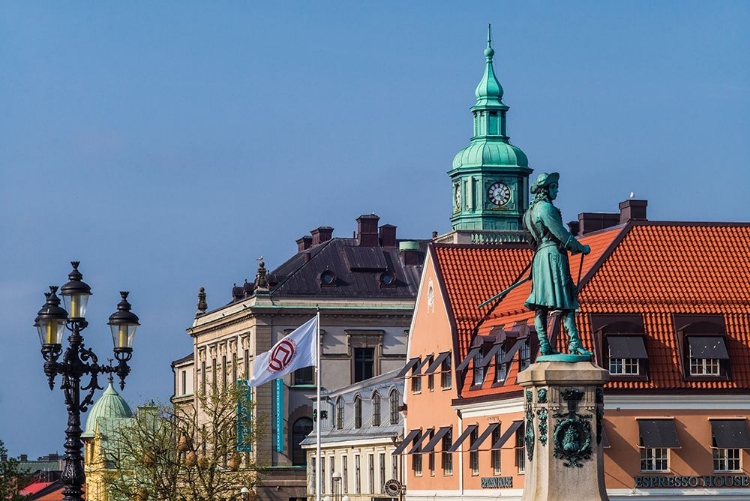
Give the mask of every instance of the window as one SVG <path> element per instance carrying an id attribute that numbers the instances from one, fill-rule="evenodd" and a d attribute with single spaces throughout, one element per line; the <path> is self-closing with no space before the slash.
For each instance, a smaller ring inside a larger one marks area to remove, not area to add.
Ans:
<path id="1" fill-rule="evenodd" d="M 374 392 L 372 399 L 372 420 L 371 422 L 373 427 L 377 427 L 380 426 L 381 418 L 381 398 L 378 392 Z"/>
<path id="2" fill-rule="evenodd" d="M 212 367 L 211 365 L 212 373 L 211 383 L 213 386 L 211 387 L 215 388 L 217 384 L 217 359 L 213 357 L 212 362 Z"/>
<path id="3" fill-rule="evenodd" d="M 470 452 L 470 466 L 471 472 L 473 476 L 479 475 L 479 451 L 475 450 Z M 475 427 L 470 435 L 470 444 L 474 444 L 478 438 L 478 427 Z"/>
<path id="4" fill-rule="evenodd" d="M 297 386 L 306 385 L 315 385 L 314 376 L 314 367 L 310 366 L 311 367 L 306 367 L 295 370 L 293 374 L 293 385 Z"/>
<path id="5" fill-rule="evenodd" d="M 330 483 L 331 488 L 330 492 L 333 494 L 337 493 L 336 492 L 335 481 L 334 482 L 335 462 L 335 456 L 330 456 L 329 461 L 330 465 L 331 479 L 331 485 Z"/>
<path id="6" fill-rule="evenodd" d="M 226 355 L 222 355 L 222 388 L 226 388 L 227 384 L 227 375 L 228 377 L 227 370 L 227 359 Z"/>
<path id="7" fill-rule="evenodd" d="M 422 476 L 422 454 L 412 454 L 412 468 L 414 476 Z"/>
<path id="8" fill-rule="evenodd" d="M 427 378 L 428 382 L 428 390 L 430 391 L 434 391 L 434 372 L 430 372 Z M 424 366 L 429 368 L 429 367 L 432 363 L 433 359 L 433 355 L 427 356 L 427 360 Z"/>
<path id="9" fill-rule="evenodd" d="M 726 342 L 726 330 L 723 315 L 697 315 L 693 316 L 681 315 L 675 315 L 674 320 L 684 373 L 687 378 L 712 379 L 722 378 L 727 380 L 730 376 L 729 369 L 729 357 Z"/>
<path id="10" fill-rule="evenodd" d="M 316 458 L 314 455 L 311 459 L 311 464 L 312 466 L 311 471 L 312 477 L 310 483 L 309 481 L 310 487 L 309 489 L 312 494 L 315 494 L 316 484 L 317 481 Z"/>
<path id="11" fill-rule="evenodd" d="M 431 476 L 435 476 L 435 460 L 434 447 L 428 452 L 428 467 Z M 430 438 L 425 441 L 429 443 L 433 439 L 434 435 L 434 430 L 430 430 L 429 437 Z"/>
<path id="12" fill-rule="evenodd" d="M 441 370 L 441 386 L 443 389 L 447 389 L 451 388 L 452 384 L 451 363 L 451 356 L 452 355 L 448 354 L 447 358 L 444 359 L 441 365 L 440 372 Z"/>
<path id="13" fill-rule="evenodd" d="M 292 464 L 296 466 L 306 466 L 306 451 L 299 445 L 302 441 L 313 429 L 313 423 L 312 419 L 305 417 L 296 420 L 293 425 L 292 430 Z"/>
<path id="14" fill-rule="evenodd" d="M 475 386 L 482 386 L 484 379 L 484 368 L 481 364 L 483 357 L 480 351 L 475 354 L 474 359 L 473 375 L 472 384 Z"/>
<path id="15" fill-rule="evenodd" d="M 507 376 L 507 364 L 502 361 L 506 355 L 506 351 L 504 347 L 498 348 L 495 358 L 495 372 L 494 383 L 500 383 L 504 382 Z"/>
<path id="16" fill-rule="evenodd" d="M 668 462 L 668 448 L 641 448 L 641 471 L 646 472 L 662 472 L 669 471 Z"/>
<path id="17" fill-rule="evenodd" d="M 358 429 L 362 427 L 362 400 L 358 394 L 354 399 L 354 419 L 355 421 L 354 426 Z"/>
<path id="18" fill-rule="evenodd" d="M 205 361 L 201 361 L 201 390 L 204 394 L 206 391 L 206 365 Z"/>
<path id="19" fill-rule="evenodd" d="M 380 473 L 379 482 L 379 488 L 378 493 L 384 493 L 384 485 L 386 481 L 386 457 L 385 453 L 379 453 L 379 475 Z"/>
<path id="20" fill-rule="evenodd" d="M 236 384 L 238 378 L 237 377 L 237 356 L 236 352 L 232 352 L 232 385 Z"/>
<path id="21" fill-rule="evenodd" d="M 181 395 L 185 395 L 187 392 L 187 371 L 182 369 L 181 374 Z"/>
<path id="22" fill-rule="evenodd" d="M 348 346 L 351 363 L 351 378 L 353 383 L 363 381 L 371 378 L 380 374 L 380 355 L 383 349 L 383 339 L 386 332 L 382 330 L 347 330 Z"/>
<path id="23" fill-rule="evenodd" d="M 320 481 L 321 489 L 321 494 L 325 494 L 326 474 L 325 462 L 325 458 L 321 456 L 321 483 Z"/>
<path id="24" fill-rule="evenodd" d="M 250 364 L 249 351 L 250 350 L 246 349 L 244 351 L 244 367 L 245 379 L 249 379 L 250 378 L 249 369 Z"/>
<path id="25" fill-rule="evenodd" d="M 360 455 L 355 455 L 355 493 L 360 495 L 361 491 L 361 472 Z"/>
<path id="26" fill-rule="evenodd" d="M 648 357 L 643 336 L 639 335 L 609 334 L 606 337 L 607 353 L 609 362 L 608 365 L 610 374 L 617 376 L 644 376 L 647 374 L 646 367 Z M 636 326 L 632 329 L 640 328 Z"/>
<path id="27" fill-rule="evenodd" d="M 368 454 L 368 493 L 374 493 L 374 454 Z"/>
<path id="28" fill-rule="evenodd" d="M 491 463 L 493 471 L 493 475 L 501 475 L 501 449 L 491 449 Z M 491 444 L 493 445 L 499 440 L 500 436 L 500 425 L 492 431 L 491 438 Z"/>
<path id="29" fill-rule="evenodd" d="M 343 494 L 349 494 L 349 465 L 347 460 L 349 456 L 341 456 L 341 489 Z"/>
<path id="30" fill-rule="evenodd" d="M 718 358 L 703 358 L 705 353 L 694 348 L 694 343 L 690 342 L 698 338 L 690 337 L 688 341 L 689 356 L 690 364 L 689 364 L 691 376 L 716 376 L 720 375 L 720 362 Z"/>
<path id="31" fill-rule="evenodd" d="M 336 429 L 343 430 L 344 416 L 344 403 L 343 398 L 339 397 L 336 402 Z"/>
<path id="32" fill-rule="evenodd" d="M 451 430 L 442 438 L 442 448 L 441 459 L 443 472 L 444 476 L 451 476 L 453 473 L 453 457 L 451 452 L 448 452 L 452 445 L 452 439 Z"/>
<path id="33" fill-rule="evenodd" d="M 393 455 L 391 456 L 392 466 L 392 477 L 390 477 L 394 479 L 398 479 L 400 478 L 399 471 L 399 455 Z"/>
<path id="34" fill-rule="evenodd" d="M 354 371 L 354 381 L 359 382 L 373 377 L 374 373 L 374 348 L 354 348 L 354 362 L 355 366 Z"/>
<path id="35" fill-rule="evenodd" d="M 531 358 L 530 337 L 528 337 L 524 343 L 520 345 L 519 352 L 519 372 L 525 370 L 531 363 Z"/>
<path id="36" fill-rule="evenodd" d="M 525 472 L 525 428 L 522 423 L 517 430 L 515 436 L 515 449 L 516 465 L 518 469 L 518 473 L 521 474 Z"/>
<path id="37" fill-rule="evenodd" d="M 400 400 L 398 391 L 396 389 L 392 389 L 389 396 L 390 418 L 390 424 L 399 424 L 399 400 Z"/>
<path id="38" fill-rule="evenodd" d="M 723 449 L 715 448 L 713 449 L 713 472 L 737 472 L 741 471 L 740 460 L 740 449 L 736 448 Z"/>
<path id="39" fill-rule="evenodd" d="M 348 458 L 345 454 L 342 458 L 342 489 L 343 494 L 348 494 Z"/>
<path id="40" fill-rule="evenodd" d="M 420 371 L 422 364 L 418 363 L 412 367 L 411 374 L 412 372 L 411 379 L 411 390 L 413 393 L 417 393 L 421 392 L 421 378 Z"/>

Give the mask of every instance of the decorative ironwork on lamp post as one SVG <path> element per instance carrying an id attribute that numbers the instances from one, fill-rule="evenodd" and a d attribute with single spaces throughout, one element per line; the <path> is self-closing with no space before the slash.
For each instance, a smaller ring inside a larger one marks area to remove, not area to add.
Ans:
<path id="1" fill-rule="evenodd" d="M 85 482 L 83 463 L 80 414 L 92 403 L 95 390 L 100 389 L 97 377 L 101 374 L 116 374 L 120 379 L 120 387 L 124 389 L 125 379 L 131 370 L 127 362 L 131 359 L 134 336 L 139 323 L 138 317 L 130 311 L 131 305 L 127 300 L 128 292 L 120 292 L 122 299 L 109 319 L 117 364 L 99 365 L 97 357 L 91 349 L 85 347 L 81 333 L 88 325 L 85 316 L 91 289 L 82 279 L 82 275 L 78 270 L 79 262 L 73 261 L 68 283 L 59 288 L 66 308 L 61 307 L 56 286 L 50 286 L 50 292 L 45 293 L 46 300 L 35 321 L 42 346 L 41 351 L 45 361 L 43 369 L 53 390 L 55 377 L 61 374 L 61 385 L 68 414 L 63 469 L 61 480 L 64 486 L 63 501 L 82 501 L 82 487 Z M 71 332 L 67 349 L 62 353 L 62 338 L 66 328 Z M 81 386 L 81 378 L 86 375 L 90 376 L 88 384 Z M 82 391 L 87 393 L 81 398 Z"/>

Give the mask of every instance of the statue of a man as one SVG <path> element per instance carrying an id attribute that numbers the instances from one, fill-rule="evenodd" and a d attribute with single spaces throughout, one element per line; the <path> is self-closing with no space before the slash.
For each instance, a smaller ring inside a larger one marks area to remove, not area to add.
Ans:
<path id="1" fill-rule="evenodd" d="M 547 330 L 547 319 L 549 311 L 559 310 L 569 339 L 568 349 L 571 354 L 584 355 L 592 355 L 581 344 L 575 321 L 575 312 L 578 307 L 576 285 L 572 281 L 567 252 L 588 254 L 591 248 L 587 245 L 582 245 L 563 225 L 560 210 L 552 204 L 558 193 L 559 173 L 541 173 L 531 188 L 531 193 L 535 196 L 523 218 L 523 224 L 530 236 L 531 243 L 535 251 L 532 263 L 532 291 L 524 306 L 535 311 L 535 327 L 542 355 L 558 354 L 550 345 Z"/>

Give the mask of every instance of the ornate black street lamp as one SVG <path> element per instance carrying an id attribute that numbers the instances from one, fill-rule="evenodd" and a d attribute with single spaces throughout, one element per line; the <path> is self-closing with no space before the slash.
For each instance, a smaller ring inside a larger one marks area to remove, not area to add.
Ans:
<path id="1" fill-rule="evenodd" d="M 63 471 L 61 479 L 65 487 L 63 501 L 82 501 L 82 490 L 85 480 L 83 464 L 80 415 L 92 403 L 95 390 L 101 388 L 98 383 L 98 375 L 104 373 L 113 373 L 119 376 L 121 390 L 131 369 L 127 363 L 131 358 L 135 332 L 140 323 L 138 317 L 130 311 L 131 305 L 127 300 L 128 292 L 121 292 L 122 299 L 117 306 L 117 311 L 110 316 L 109 320 L 114 346 L 114 353 L 118 363 L 114 365 L 99 365 L 97 357 L 91 349 L 85 348 L 81 331 L 89 325 L 85 318 L 87 304 L 92 289 L 82 280 L 82 275 L 78 270 L 79 262 L 73 261 L 68 283 L 60 289 L 66 309 L 61 308 L 56 286 L 50 286 L 50 292 L 45 293 L 46 302 L 39 312 L 35 322 L 40 338 L 44 360 L 44 371 L 47 376 L 50 388 L 53 389 L 56 375 L 61 374 L 63 392 L 68 414 Z M 62 353 L 62 337 L 66 328 L 71 332 L 67 349 Z M 81 377 L 89 374 L 89 383 L 81 387 Z M 81 399 L 81 390 L 88 393 Z M 57 361 L 62 354 L 62 362 Z"/>

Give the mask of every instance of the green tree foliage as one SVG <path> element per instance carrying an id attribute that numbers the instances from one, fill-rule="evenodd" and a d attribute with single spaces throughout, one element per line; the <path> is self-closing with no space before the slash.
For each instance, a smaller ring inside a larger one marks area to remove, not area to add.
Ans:
<path id="1" fill-rule="evenodd" d="M 224 388 L 213 387 L 187 404 L 169 405 L 148 404 L 139 407 L 134 418 L 119 431 L 119 436 L 106 450 L 107 464 L 105 479 L 113 500 L 218 501 L 236 499 L 241 488 L 254 486 L 259 478 L 252 454 L 237 452 L 253 444 L 259 423 L 248 414 L 238 417 L 237 410 L 239 400 L 247 397 L 242 386 L 228 386 Z M 238 425 L 251 432 L 242 434 L 244 443 L 238 444 Z"/>
<path id="2" fill-rule="evenodd" d="M 7 457 L 7 451 L 2 440 L 0 440 L 0 500 L 19 501 L 27 498 L 19 494 L 19 490 L 23 488 L 23 475 L 19 470 L 19 460 Z"/>

